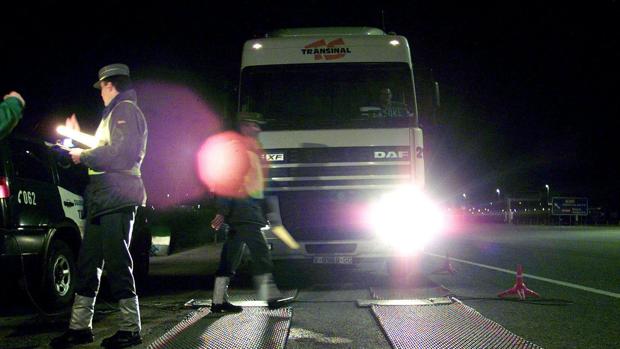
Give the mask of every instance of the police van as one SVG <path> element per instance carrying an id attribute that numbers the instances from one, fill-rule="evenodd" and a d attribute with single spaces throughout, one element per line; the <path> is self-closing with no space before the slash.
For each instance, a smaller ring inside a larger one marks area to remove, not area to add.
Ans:
<path id="1" fill-rule="evenodd" d="M 0 141 L 0 272 L 3 279 L 19 283 L 27 292 L 50 308 L 59 308 L 69 305 L 73 297 L 76 273 L 76 264 L 79 248 L 84 234 L 85 218 L 83 192 L 88 181 L 87 168 L 81 165 L 74 165 L 67 153 L 54 144 L 35 139 L 19 136 L 13 136 Z M 134 266 L 134 273 L 138 286 L 144 281 L 149 269 L 149 254 L 151 239 L 143 212 L 139 210 L 132 237 L 131 250 Z"/>

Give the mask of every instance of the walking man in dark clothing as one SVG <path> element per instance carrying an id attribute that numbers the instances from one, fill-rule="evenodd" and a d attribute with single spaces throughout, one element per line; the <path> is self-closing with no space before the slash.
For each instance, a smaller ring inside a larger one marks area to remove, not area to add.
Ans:
<path id="1" fill-rule="evenodd" d="M 260 113 L 241 112 L 237 115 L 240 123 L 240 131 L 247 150 L 250 165 L 244 179 L 240 195 L 233 197 L 217 197 L 217 213 L 210 225 L 217 231 L 226 222 L 230 227 L 227 239 L 222 249 L 220 262 L 216 275 L 213 293 L 213 301 L 211 309 L 212 313 L 239 312 L 243 309 L 228 302 L 227 289 L 231 278 L 235 273 L 241 261 L 244 245 L 248 247 L 250 251 L 253 265 L 254 283 L 258 292 L 258 298 L 267 302 L 270 308 L 278 308 L 290 302 L 293 298 L 282 298 L 281 294 L 274 282 L 272 273 L 273 265 L 267 243 L 261 231 L 268 223 L 265 217 L 269 210 L 265 204 L 263 195 L 264 177 L 260 159 L 264 159 L 263 152 L 257 138 L 261 130 L 260 125 L 264 122 Z"/>
<path id="2" fill-rule="evenodd" d="M 82 163 L 89 168 L 90 181 L 85 193 L 87 223 L 78 258 L 76 292 L 68 331 L 51 341 L 51 346 L 55 348 L 66 348 L 74 345 L 93 342 L 92 322 L 95 302 L 104 265 L 109 279 L 112 296 L 118 301 L 121 314 L 120 329 L 112 336 L 103 340 L 100 345 L 109 348 L 123 348 L 141 343 L 141 320 L 133 273 L 133 263 L 130 255 L 129 248 L 137 207 L 146 204 L 146 193 L 141 177 L 140 168 L 145 154 L 148 131 L 144 116 L 137 104 L 136 94 L 131 85 L 128 66 L 121 64 L 112 64 L 99 69 L 99 79 L 93 87 L 100 89 L 105 108 L 102 113 L 102 118 L 95 135 L 99 143 L 97 147 L 86 150 L 78 148 L 71 149 L 70 154 L 74 163 Z M 72 116 L 67 123 L 78 127 L 76 117 Z"/>

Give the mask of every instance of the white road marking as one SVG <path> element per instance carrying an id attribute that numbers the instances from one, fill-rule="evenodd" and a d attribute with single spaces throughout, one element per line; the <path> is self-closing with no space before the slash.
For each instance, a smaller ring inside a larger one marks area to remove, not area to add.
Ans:
<path id="1" fill-rule="evenodd" d="M 563 281 L 546 278 L 525 273 L 523 273 L 523 276 L 529 278 L 563 286 L 581 290 L 584 291 L 607 296 L 620 299 L 620 293 L 616 293 L 608 291 L 593 288 L 576 284 Z M 450 256 L 450 260 L 456 261 L 461 263 L 468 264 L 484 268 L 506 273 L 516 275 L 516 271 L 501 268 L 483 264 L 460 259 L 451 257 Z M 423 252 L 428 255 L 439 258 L 445 258 L 445 256 L 440 255 L 428 252 Z"/>

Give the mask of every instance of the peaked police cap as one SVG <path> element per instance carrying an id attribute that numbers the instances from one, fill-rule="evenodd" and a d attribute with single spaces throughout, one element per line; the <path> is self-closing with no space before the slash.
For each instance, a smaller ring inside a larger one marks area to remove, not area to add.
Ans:
<path id="1" fill-rule="evenodd" d="M 119 63 L 107 65 L 101 68 L 98 73 L 99 79 L 98 81 L 94 83 L 93 87 L 99 89 L 100 89 L 100 82 L 107 78 L 114 76 L 125 76 L 129 77 L 130 73 L 127 65 Z"/>

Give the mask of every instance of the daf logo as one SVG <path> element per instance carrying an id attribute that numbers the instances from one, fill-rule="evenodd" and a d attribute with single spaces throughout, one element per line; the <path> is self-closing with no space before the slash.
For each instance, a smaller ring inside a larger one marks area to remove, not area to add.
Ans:
<path id="1" fill-rule="evenodd" d="M 273 154 L 266 154 L 266 160 L 269 162 L 284 161 L 284 154 L 282 153 L 275 153 Z"/>
<path id="2" fill-rule="evenodd" d="M 377 159 L 399 159 L 408 157 L 409 154 L 408 151 L 389 151 L 385 152 L 381 151 L 375 151 L 374 154 L 374 158 Z"/>

